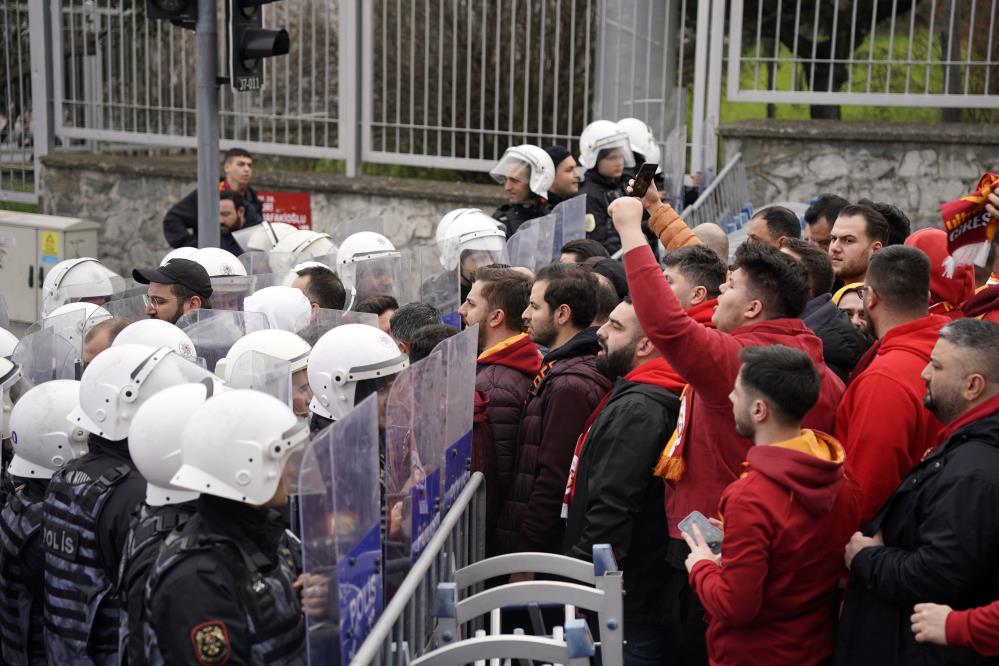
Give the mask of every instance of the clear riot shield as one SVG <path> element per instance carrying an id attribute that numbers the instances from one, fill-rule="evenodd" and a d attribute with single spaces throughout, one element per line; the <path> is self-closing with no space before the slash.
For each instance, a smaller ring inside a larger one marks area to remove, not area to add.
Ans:
<path id="1" fill-rule="evenodd" d="M 229 378 L 227 383 L 230 387 L 238 389 L 252 389 L 266 393 L 277 398 L 291 407 L 293 394 L 291 365 L 288 361 L 271 356 L 258 351 L 252 350 L 244 353 L 237 358 L 229 370 Z"/>
<path id="2" fill-rule="evenodd" d="M 287 252 L 270 252 L 268 255 L 268 264 L 270 269 L 268 272 L 284 276 L 292 272 L 294 266 L 303 261 L 309 260 L 309 257 L 303 256 L 299 254 Z"/>
<path id="3" fill-rule="evenodd" d="M 261 251 L 250 251 L 242 253 L 238 258 L 246 270 L 248 275 L 256 275 L 273 273 L 268 259 L 269 253 Z"/>
<path id="4" fill-rule="evenodd" d="M 355 262 L 353 266 L 354 275 L 355 303 L 369 297 L 376 296 L 390 295 L 399 300 L 405 278 L 402 259 L 398 257 L 379 257 Z"/>
<path id="5" fill-rule="evenodd" d="M 11 396 L 15 402 L 27 390 L 42 383 L 57 379 L 78 379 L 82 371 L 80 348 L 75 347 L 52 328 L 43 328 L 23 336 L 11 354 L 11 360 L 21 366 L 23 376 L 11 390 Z"/>
<path id="6" fill-rule="evenodd" d="M 444 341 L 441 346 L 446 362 L 447 397 L 446 401 L 443 497 L 441 510 L 442 516 L 449 510 L 469 479 L 472 450 L 472 435 L 476 365 L 478 351 L 478 324 Z"/>
<path id="7" fill-rule="evenodd" d="M 242 310 L 245 298 L 254 292 L 257 276 L 251 275 L 242 276 L 236 275 L 211 277 L 212 294 L 210 300 L 213 309 L 220 310 Z"/>
<path id="8" fill-rule="evenodd" d="M 43 330 L 50 330 L 68 342 L 76 355 L 82 359 L 82 349 L 86 334 L 94 325 L 111 318 L 110 314 L 102 307 L 88 308 L 80 307 L 64 313 L 49 316 L 31 325 L 27 331 L 27 335 Z M 90 317 L 86 315 L 91 310 Z"/>
<path id="9" fill-rule="evenodd" d="M 385 236 L 385 226 L 383 218 L 372 216 L 343 221 L 338 223 L 330 233 L 331 240 L 339 247 L 346 238 L 356 233 L 367 231 L 376 233 Z"/>
<path id="10" fill-rule="evenodd" d="M 126 319 L 131 322 L 139 321 L 143 319 L 148 318 L 147 311 L 145 291 L 141 295 L 131 296 L 126 298 L 114 299 L 105 304 L 101 307 L 109 313 L 113 317 Z M 96 321 L 92 323 L 100 323 Z"/>
<path id="11" fill-rule="evenodd" d="M 378 409 L 376 396 L 370 396 L 345 417 L 317 434 L 305 450 L 299 473 L 298 496 L 302 538 L 304 583 L 302 597 L 307 629 L 307 652 L 309 664 L 349 664 L 382 611 L 382 583 L 380 561 L 382 553 L 380 514 Z"/>
<path id="12" fill-rule="evenodd" d="M 226 355 L 234 343 L 246 334 L 269 328 L 266 316 L 261 313 L 251 313 L 234 311 L 207 309 L 197 309 L 189 312 L 181 317 L 176 323 L 191 339 L 206 367 L 209 371 L 214 372 L 217 362 Z"/>
<path id="13" fill-rule="evenodd" d="M 507 249 L 510 265 L 516 267 L 523 267 L 535 272 L 552 261 L 554 252 L 556 217 L 553 213 L 523 223 L 507 241 Z"/>
<path id="14" fill-rule="evenodd" d="M 561 254 L 561 249 L 567 241 L 585 239 L 585 234 L 586 196 L 576 196 L 560 203 L 553 209 L 551 214 L 555 217 L 552 251 L 550 261 L 557 260 Z"/>
<path id="15" fill-rule="evenodd" d="M 446 379 L 444 354 L 435 353 L 396 375 L 386 403 L 385 420 L 385 485 L 387 522 L 386 581 L 387 598 L 392 594 L 435 532 L 440 522 L 439 503 L 446 409 Z"/>
<path id="16" fill-rule="evenodd" d="M 8 306 L 5 298 L 0 294 L 0 328 L 6 329 L 10 329 L 10 323 Z"/>
<path id="17" fill-rule="evenodd" d="M 318 324 L 328 330 L 344 324 L 352 323 L 368 325 L 377 328 L 379 327 L 379 319 L 377 314 L 329 309 L 325 308 L 315 308 L 312 313 L 312 319 L 311 324 Z"/>
<path id="18" fill-rule="evenodd" d="M 456 327 L 460 326 L 460 319 L 457 315 L 457 310 L 461 303 L 460 275 L 457 269 L 445 269 L 442 265 L 437 248 L 433 246 L 419 246 L 405 249 L 402 254 L 402 270 L 403 276 L 399 302 L 402 304 L 417 301 L 431 305 L 440 311 L 445 323 Z"/>

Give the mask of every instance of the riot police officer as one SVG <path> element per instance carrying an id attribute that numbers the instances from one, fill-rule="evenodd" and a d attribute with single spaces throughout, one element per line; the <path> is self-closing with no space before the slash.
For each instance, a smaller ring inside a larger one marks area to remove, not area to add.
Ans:
<path id="1" fill-rule="evenodd" d="M 87 433 L 81 428 L 72 426 L 66 417 L 78 402 L 79 382 L 71 380 L 51 380 L 28 390 L 15 404 L 10 417 L 13 457 L 7 470 L 14 482 L 15 489 L 2 510 L 0 536 L 3 549 L 0 555 L 0 625 L 3 663 L 19 666 L 45 662 L 43 606 L 44 554 L 41 536 L 45 493 L 53 472 L 86 452 Z"/>
<path id="2" fill-rule="evenodd" d="M 290 537 L 280 510 L 288 501 L 289 482 L 297 475 L 286 463 L 303 450 L 310 436 L 307 422 L 298 420 L 287 405 L 267 394 L 251 390 L 231 390 L 211 398 L 192 413 L 182 433 L 182 463 L 171 485 L 202 493 L 197 501 L 197 515 L 168 537 L 150 571 L 146 589 L 145 654 L 148 664 L 304 664 L 305 624 L 296 583 L 300 572 L 295 556 L 301 546 Z"/>
<path id="3" fill-rule="evenodd" d="M 508 201 L 494 211 L 492 217 L 502 224 L 508 238 L 525 222 L 546 215 L 551 208 L 547 205 L 548 191 L 555 177 L 555 167 L 549 154 L 540 147 L 528 144 L 508 148 L 490 174 L 499 184 L 503 185 Z"/>

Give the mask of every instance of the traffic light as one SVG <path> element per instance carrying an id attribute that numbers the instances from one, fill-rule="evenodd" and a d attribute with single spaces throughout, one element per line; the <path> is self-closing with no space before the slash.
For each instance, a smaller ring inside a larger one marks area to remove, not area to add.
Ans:
<path id="1" fill-rule="evenodd" d="M 194 30 L 197 19 L 197 0 L 146 0 L 146 15 L 148 19 L 170 20 L 175 25 L 184 28 Z"/>
<path id="2" fill-rule="evenodd" d="M 228 24 L 228 48 L 231 86 L 238 92 L 260 90 L 264 84 L 263 71 L 263 58 L 288 54 L 290 47 L 289 33 L 283 29 L 263 29 L 262 24 L 262 11 L 261 6 L 275 0 L 228 0 L 229 19 Z"/>

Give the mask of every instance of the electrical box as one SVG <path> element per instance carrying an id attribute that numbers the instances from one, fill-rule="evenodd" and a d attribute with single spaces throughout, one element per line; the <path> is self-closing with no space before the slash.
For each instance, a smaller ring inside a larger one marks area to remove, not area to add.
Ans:
<path id="1" fill-rule="evenodd" d="M 62 260 L 83 257 L 97 257 L 99 223 L 75 218 L 0 210 L 0 292 L 6 299 L 11 320 L 23 322 L 36 322 L 39 316 L 44 278 L 48 271 Z"/>

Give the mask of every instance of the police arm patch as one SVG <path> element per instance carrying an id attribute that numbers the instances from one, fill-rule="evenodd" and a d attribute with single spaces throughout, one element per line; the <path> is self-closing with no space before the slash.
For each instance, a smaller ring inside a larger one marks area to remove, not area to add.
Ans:
<path id="1" fill-rule="evenodd" d="M 192 629 L 190 634 L 197 663 L 203 666 L 219 666 L 227 663 L 231 655 L 230 644 L 227 629 L 223 622 L 213 620 L 199 624 Z"/>

